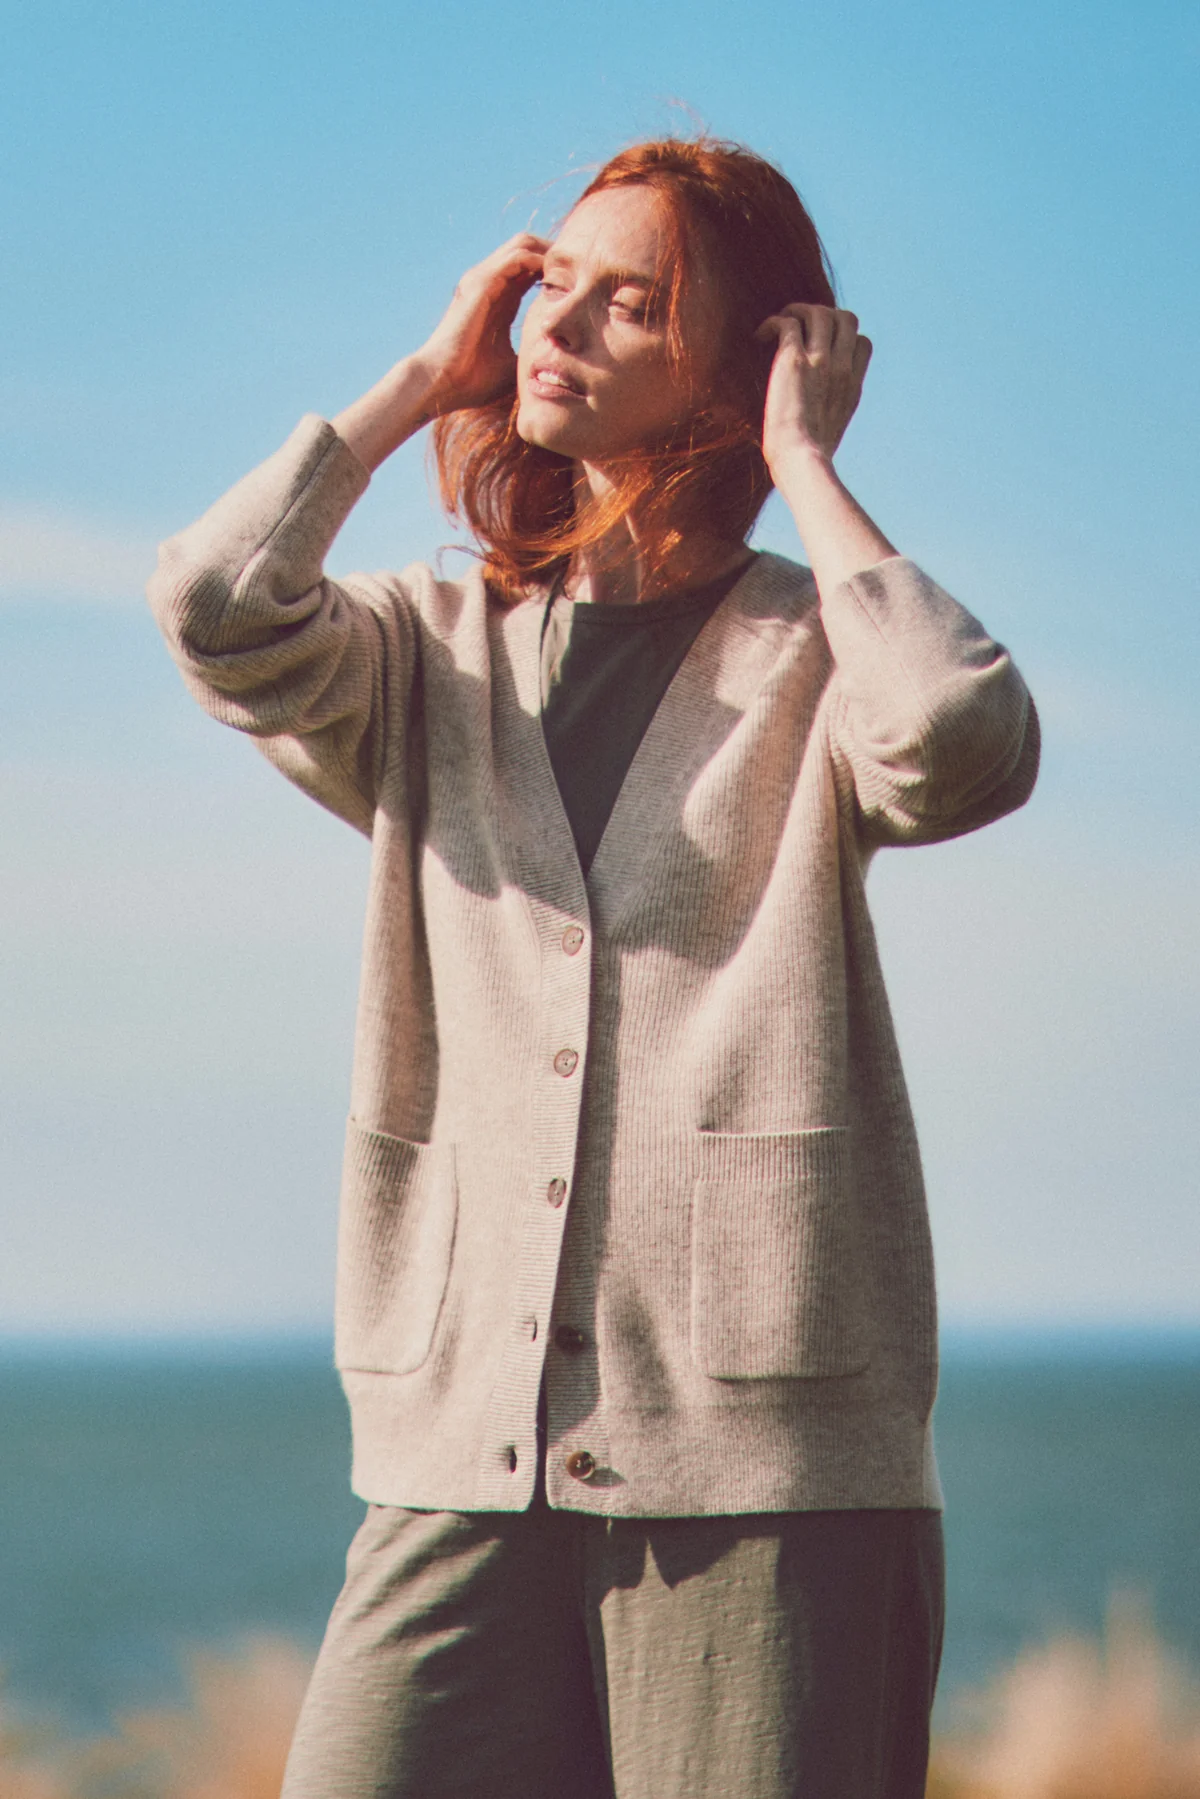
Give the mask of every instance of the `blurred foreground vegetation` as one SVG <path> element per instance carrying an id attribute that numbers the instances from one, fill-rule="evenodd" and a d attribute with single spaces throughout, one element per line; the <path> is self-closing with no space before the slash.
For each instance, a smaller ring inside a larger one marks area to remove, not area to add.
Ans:
<path id="1" fill-rule="evenodd" d="M 1102 1645 L 1066 1636 L 1025 1654 L 987 1688 L 955 1700 L 952 1726 L 935 1741 L 927 1799 L 1200 1799 L 1200 1682 L 1165 1646 L 1135 1603 L 1116 1601 Z M 0 1712 L 0 1799 L 277 1799 L 293 1723 L 309 1673 L 309 1658 L 288 1641 L 262 1637 L 232 1655 L 195 1654 L 188 1662 L 188 1704 L 125 1716 L 113 1734 L 89 1740 L 68 1740 Z"/>

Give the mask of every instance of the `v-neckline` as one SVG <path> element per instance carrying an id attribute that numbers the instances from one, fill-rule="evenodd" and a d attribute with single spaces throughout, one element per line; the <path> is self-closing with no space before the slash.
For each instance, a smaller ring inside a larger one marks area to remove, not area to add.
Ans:
<path id="1" fill-rule="evenodd" d="M 588 916 L 593 928 L 611 937 L 630 910 L 659 848 L 699 773 L 742 719 L 779 651 L 778 634 L 751 626 L 747 621 L 777 558 L 759 551 L 747 565 L 697 635 L 666 690 L 631 761 L 586 878 L 582 872 L 571 829 L 552 768 L 541 725 L 541 643 L 549 595 L 520 604 L 507 615 L 503 626 L 509 645 L 513 698 L 536 730 L 520 732 L 526 746 L 517 778 L 529 785 L 515 803 L 530 829 L 520 831 L 522 873 L 540 895 L 570 913 Z"/>

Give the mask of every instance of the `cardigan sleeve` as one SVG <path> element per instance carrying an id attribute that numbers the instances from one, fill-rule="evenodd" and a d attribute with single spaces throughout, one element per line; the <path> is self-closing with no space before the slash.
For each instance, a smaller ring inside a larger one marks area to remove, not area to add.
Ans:
<path id="1" fill-rule="evenodd" d="M 975 618 L 906 558 L 897 557 L 879 563 L 839 585 L 822 604 L 822 620 L 835 665 L 830 689 L 832 751 L 853 792 L 861 832 L 869 844 L 934 842 L 969 832 L 1021 806 L 1036 781 L 1040 743 L 1037 714 L 1027 688 L 1006 650 L 994 641 Z"/>
<path id="2" fill-rule="evenodd" d="M 189 690 L 216 719 L 255 736 L 267 757 L 312 797 L 370 835 L 388 741 L 403 729 L 414 682 L 417 648 L 416 612 L 401 579 L 358 577 L 338 583 L 322 575 L 325 556 L 344 520 L 369 483 L 368 472 L 327 422 L 309 415 L 275 454 L 244 478 L 193 525 L 164 544 L 147 590 L 151 606 Z"/>

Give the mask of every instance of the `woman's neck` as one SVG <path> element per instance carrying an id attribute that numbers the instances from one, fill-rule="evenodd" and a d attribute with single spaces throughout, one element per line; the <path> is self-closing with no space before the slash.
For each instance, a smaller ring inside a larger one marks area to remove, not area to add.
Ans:
<path id="1" fill-rule="evenodd" d="M 599 542 L 588 546 L 574 555 L 563 588 L 572 600 L 604 604 L 633 604 L 716 580 L 748 557 L 746 544 L 694 531 L 682 533 L 681 541 L 664 557 L 651 564 L 634 515 L 626 513 Z M 601 497 L 596 491 L 598 471 L 580 467 L 577 477 L 592 501 Z"/>

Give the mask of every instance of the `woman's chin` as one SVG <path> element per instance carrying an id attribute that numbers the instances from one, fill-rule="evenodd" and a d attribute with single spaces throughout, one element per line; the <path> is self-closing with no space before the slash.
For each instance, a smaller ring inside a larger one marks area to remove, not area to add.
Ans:
<path id="1" fill-rule="evenodd" d="M 533 399 L 525 399 L 519 406 L 515 426 L 517 435 L 527 444 L 574 459 L 579 453 L 575 438 L 577 434 L 571 431 L 572 419 L 562 416 L 563 408 Z"/>

